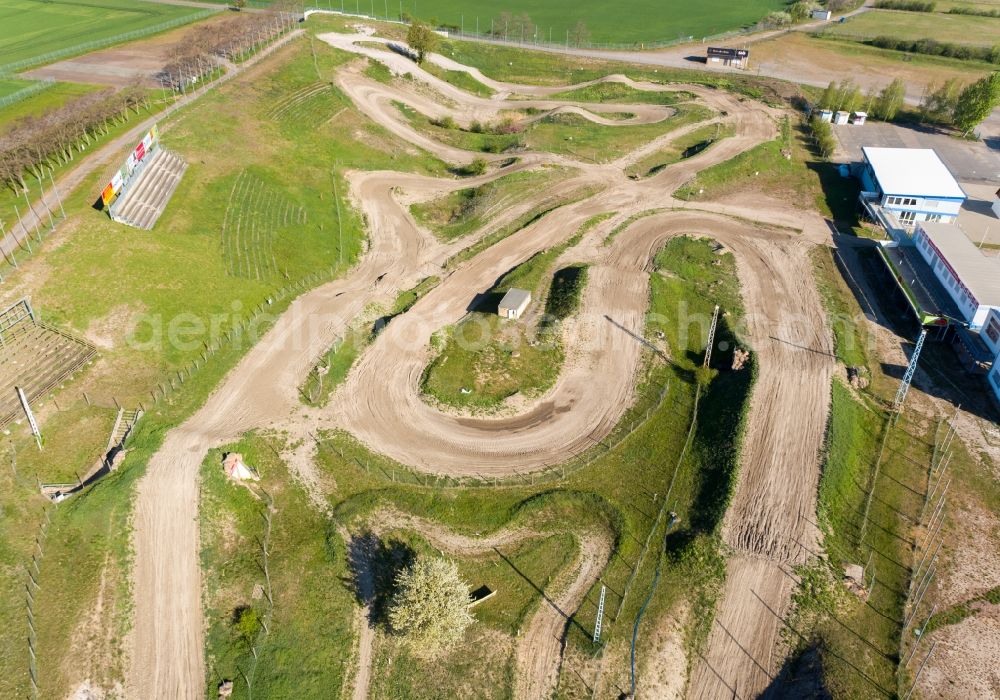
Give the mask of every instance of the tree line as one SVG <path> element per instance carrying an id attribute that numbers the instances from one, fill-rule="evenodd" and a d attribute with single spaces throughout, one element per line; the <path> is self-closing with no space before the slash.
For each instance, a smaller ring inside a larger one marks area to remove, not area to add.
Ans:
<path id="1" fill-rule="evenodd" d="M 268 12 L 243 13 L 220 22 L 200 26 L 188 33 L 169 49 L 169 60 L 157 77 L 163 85 L 182 92 L 219 69 L 219 60 L 240 61 L 294 26 L 298 15 L 290 11 L 290 3 L 273 3 Z"/>
<path id="2" fill-rule="evenodd" d="M 111 88 L 79 97 L 40 116 L 25 117 L 17 121 L 0 139 L 0 177 L 5 185 L 18 195 L 28 190 L 28 179 L 32 176 L 40 180 L 50 168 L 72 161 L 76 154 L 83 152 L 98 138 L 108 133 L 115 126 L 129 120 L 131 111 L 138 114 L 142 107 L 149 107 L 148 91 L 137 84 L 118 91 Z"/>
<path id="3" fill-rule="evenodd" d="M 987 117 L 1000 102 L 1000 72 L 995 72 L 977 81 L 964 86 L 956 77 L 926 88 L 918 111 L 922 121 L 953 127 L 967 134 Z M 880 91 L 869 90 L 865 95 L 852 80 L 840 82 L 832 81 L 824 91 L 816 105 L 818 109 L 853 112 L 866 111 L 872 118 L 890 121 L 896 118 L 904 104 L 905 84 L 898 77 Z"/>
<path id="4" fill-rule="evenodd" d="M 1000 45 L 989 47 L 938 41 L 934 39 L 926 38 L 914 40 L 883 36 L 878 36 L 863 42 L 875 47 L 903 52 L 946 57 L 962 60 L 976 60 L 1000 65 Z"/>
<path id="5" fill-rule="evenodd" d="M 118 91 L 110 88 L 73 99 L 40 115 L 20 119 L 0 137 L 0 180 L 18 195 L 26 191 L 31 177 L 39 179 L 50 169 L 67 163 L 115 126 L 128 121 L 131 112 L 139 113 L 141 107 L 150 108 L 149 91 L 137 83 Z M 193 84 L 221 69 L 221 60 L 238 60 L 293 26 L 297 16 L 287 10 L 288 3 L 275 3 L 269 12 L 241 14 L 223 21 L 197 27 L 183 35 L 167 52 L 169 60 L 157 77 L 163 86 L 184 92 Z"/>

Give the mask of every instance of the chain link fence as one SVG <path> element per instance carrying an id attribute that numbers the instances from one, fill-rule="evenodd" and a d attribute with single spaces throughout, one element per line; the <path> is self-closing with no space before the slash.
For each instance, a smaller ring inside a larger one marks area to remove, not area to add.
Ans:
<path id="1" fill-rule="evenodd" d="M 10 76 L 15 73 L 30 67 L 45 64 L 64 58 L 85 53 L 110 46 L 131 41 L 206 18 L 225 9 L 221 6 L 217 9 L 208 9 L 186 15 L 151 26 L 134 30 L 116 35 L 83 43 L 31 57 L 20 61 L 0 65 L 0 78 Z"/>
<path id="2" fill-rule="evenodd" d="M 56 81 L 51 78 L 45 78 L 36 81 L 15 92 L 0 98 L 0 109 L 10 106 L 26 99 L 53 86 Z"/>

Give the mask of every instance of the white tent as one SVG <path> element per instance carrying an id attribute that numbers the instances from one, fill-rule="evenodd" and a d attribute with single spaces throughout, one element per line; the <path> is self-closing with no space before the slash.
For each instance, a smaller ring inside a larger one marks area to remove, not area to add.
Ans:
<path id="1" fill-rule="evenodd" d="M 259 477 L 249 466 L 244 463 L 240 453 L 228 453 L 224 456 L 223 463 L 224 473 L 231 479 L 242 481 L 252 480 L 253 481 L 259 481 Z"/>

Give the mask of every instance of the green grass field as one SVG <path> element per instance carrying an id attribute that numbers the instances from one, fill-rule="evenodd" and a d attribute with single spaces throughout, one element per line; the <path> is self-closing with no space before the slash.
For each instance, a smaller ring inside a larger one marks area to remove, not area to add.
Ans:
<path id="1" fill-rule="evenodd" d="M 992 18 L 936 13 L 927 13 L 874 10 L 849 18 L 844 24 L 835 24 L 823 29 L 823 33 L 834 36 L 873 38 L 879 36 L 888 36 L 898 39 L 911 39 L 931 38 L 941 42 L 978 45 L 990 47 L 1000 42 L 1000 18 Z"/>
<path id="2" fill-rule="evenodd" d="M 734 130 L 731 125 L 715 124 L 708 124 L 676 139 L 663 149 L 649 155 L 626 168 L 626 174 L 636 177 L 647 177 L 655 174 L 666 166 L 697 154 L 721 140 L 733 134 Z"/>
<path id="3" fill-rule="evenodd" d="M 16 79 L 0 79 L 0 98 L 6 97 L 32 85 L 32 81 Z"/>
<path id="4" fill-rule="evenodd" d="M 609 42 L 633 44 L 671 40 L 691 36 L 699 38 L 753 24 L 769 12 L 783 8 L 783 3 L 764 0 L 754 0 L 744 3 L 728 3 L 713 1 L 694 5 L 677 0 L 658 2 L 651 0 L 628 0 L 622 3 L 600 3 L 593 0 L 577 3 L 566 0 L 552 0 L 543 4 L 523 0 L 497 5 L 486 0 L 466 0 L 456 3 L 449 0 L 410 0 L 402 4 L 402 12 L 456 26 L 464 25 L 466 31 L 475 31 L 478 22 L 479 32 L 489 32 L 492 17 L 498 29 L 500 13 L 505 10 L 515 15 L 527 13 L 538 28 L 537 39 L 562 43 L 578 20 L 587 24 L 593 42 Z M 389 5 L 391 19 L 397 16 L 400 8 Z M 384 11 L 376 5 L 375 12 L 381 16 Z M 520 35 L 508 35 L 512 39 L 521 39 Z M 371 11 L 361 4 L 361 12 Z M 529 42 L 533 37 L 524 36 Z"/>
<path id="5" fill-rule="evenodd" d="M 76 0 L 2 0 L 0 7 L 0 66 L 29 59 L 44 54 L 114 37 L 123 33 L 150 28 L 165 22 L 195 15 L 201 11 L 197 8 L 160 4 L 138 0 L 94 0 L 87 2 Z"/>

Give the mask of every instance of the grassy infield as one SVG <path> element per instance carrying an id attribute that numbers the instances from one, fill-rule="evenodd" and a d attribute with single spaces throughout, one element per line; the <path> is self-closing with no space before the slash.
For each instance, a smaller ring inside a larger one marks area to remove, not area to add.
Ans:
<path id="1" fill-rule="evenodd" d="M 238 149 L 310 212 L 299 246 L 281 248 L 284 266 L 300 275 L 317 263 L 350 262 L 357 254 L 362 229 L 355 218 L 344 219 L 344 249 L 338 249 L 329 186 L 334 164 L 444 172 L 442 163 L 408 156 L 386 133 L 367 125 L 349 106 L 336 123 L 304 133 L 264 119 L 269 100 L 317 79 L 307 47 L 299 44 L 281 70 L 254 80 L 245 77 L 183 112 L 167 143 L 188 156 L 192 166 L 176 197 L 190 207 L 170 210 L 153 233 L 124 239 L 112 224 L 87 212 L 85 197 L 74 200 L 63 244 L 44 256 L 50 282 L 42 282 L 33 297 L 49 318 L 80 330 L 125 302 L 169 314 L 189 309 L 201 315 L 230 310 L 231 302 L 256 305 L 273 286 L 226 277 L 217 235 L 236 170 L 222 154 Z M 665 403 L 634 435 L 555 487 L 510 486 L 496 490 L 445 490 L 393 483 L 382 475 L 398 469 L 340 436 L 333 438 L 345 455 L 323 448 L 320 466 L 333 484 L 334 522 L 347 522 L 388 502 L 467 532 L 483 532 L 511 522 L 531 522 L 550 535 L 506 553 L 535 584 L 545 584 L 573 554 L 574 543 L 563 532 L 597 519 L 615 534 L 616 555 L 606 575 L 612 611 L 660 503 L 670 467 L 676 463 L 691 415 L 692 370 L 704 339 L 692 334 L 689 348 L 673 348 L 677 365 L 649 367 L 646 383 L 656 387 L 673 377 Z M 351 603 L 343 545 L 330 523 L 312 509 L 273 451 L 281 436 L 249 437 L 237 447 L 258 467 L 276 504 L 271 565 L 276 607 L 254 688 L 262 696 L 340 687 L 349 666 L 351 635 L 347 628 Z M 95 595 L 100 564 L 110 560 L 113 572 L 127 568 L 128 496 L 163 433 L 196 407 L 246 348 L 230 347 L 215 355 L 178 395 L 154 409 L 136 433 L 125 467 L 85 494 L 53 510 L 36 603 L 42 687 L 66 689 L 58 659 L 66 659 L 73 625 Z M 697 624 L 686 639 L 692 645 L 704 638 L 723 571 L 715 532 L 729 497 L 752 372 L 722 373 L 703 396 L 693 447 L 681 465 L 670 505 L 681 517 L 681 526 L 667 541 L 668 566 L 646 620 L 654 621 L 684 598 L 695 608 Z M 220 676 L 236 677 L 235 663 L 246 669 L 247 652 L 227 621 L 236 606 L 250 604 L 249 589 L 260 577 L 255 565 L 260 503 L 218 478 L 217 454 L 204 467 L 203 556 L 208 578 L 210 685 Z M 483 672 L 502 696 L 511 681 L 510 639 L 538 598 L 498 557 L 461 561 L 468 580 L 500 590 L 502 594 L 477 610 L 476 649 L 495 654 L 478 672 L 456 656 L 432 667 L 409 656 L 390 639 L 380 642 L 373 684 L 379 695 L 419 697 L 462 690 L 466 674 Z M 39 515 L 30 475 L 48 479 L 60 467 L 38 457 L 20 429 L 11 437 L 18 450 L 19 483 L 3 471 L 0 553 L 0 659 L 9 671 L 0 678 L 0 695 L 23 694 L 27 686 L 21 586 Z M 858 496 L 850 482 L 864 482 L 881 419 L 850 420 L 866 407 L 837 387 L 830 438 L 830 456 L 821 490 L 821 508 L 835 558 L 856 559 L 868 552 L 851 543 L 851 523 Z M 651 309 L 669 317 L 680 301 L 705 312 L 717 301 L 737 315 L 740 308 L 731 259 L 718 268 L 706 246 L 678 239 L 655 262 L 666 274 L 653 276 Z M 117 394 L 132 404 L 168 369 L 185 365 L 198 350 L 133 351 L 120 345 L 103 353 L 115 373 L 94 370 L 75 385 Z M 861 665 L 882 687 L 892 687 L 891 663 L 860 644 L 821 609 L 807 635 Z M 479 62 L 500 80 L 544 74 L 558 59 L 486 47 L 481 52 L 456 43 L 462 61 Z M 642 597 L 634 592 L 611 627 L 608 675 L 625 686 L 622 640 Z M 571 626 L 570 659 L 593 653 L 586 632 L 593 624 L 596 600 L 593 590 Z M 106 613 L 119 634 L 126 626 L 128 597 L 123 578 L 113 579 Z M 826 665 L 828 684 L 870 695 L 870 687 L 832 661 Z M 640 567 L 632 591 L 644 591 L 651 579 L 662 531 Z M 894 537 L 870 526 L 869 542 L 888 556 L 904 555 Z M 876 648 L 892 657 L 896 625 L 872 626 Z M 920 459 L 927 443 L 894 436 L 889 445 Z M 116 279 L 82 274 L 112 256 L 118 261 Z M 846 602 L 838 611 L 870 625 L 874 612 Z M 871 518 L 891 533 L 895 525 L 887 510 L 875 504 Z M 341 57 L 324 49 L 317 55 L 325 78 Z M 900 600 L 889 593 L 873 600 L 892 618 Z M 796 150 L 797 178 L 818 182 Z M 68 433 L 49 438 L 98 443 L 106 438 Z M 841 287 L 827 297 L 849 309 L 855 304 Z M 568 669 L 562 679 L 567 695 L 583 687 Z M 428 546 L 418 538 L 400 533 L 401 544 L 417 549 Z M 803 619 L 823 597 L 818 595 L 802 602 Z M 904 463 L 892 457 L 882 473 L 901 479 L 891 465 Z M 586 64 L 569 71 L 593 76 L 597 69 Z M 821 285 L 836 286 L 836 277 L 820 272 Z M 698 292 L 717 279 L 711 299 Z M 678 329 L 664 328 L 668 341 L 676 342 Z M 726 177 L 717 177 L 717 193 L 726 191 Z M 879 495 L 894 504 L 892 488 Z M 885 564 L 890 584 L 900 580 Z M 646 622 L 640 644 L 655 623 Z M 96 177 L 82 191 L 96 191 Z"/>

